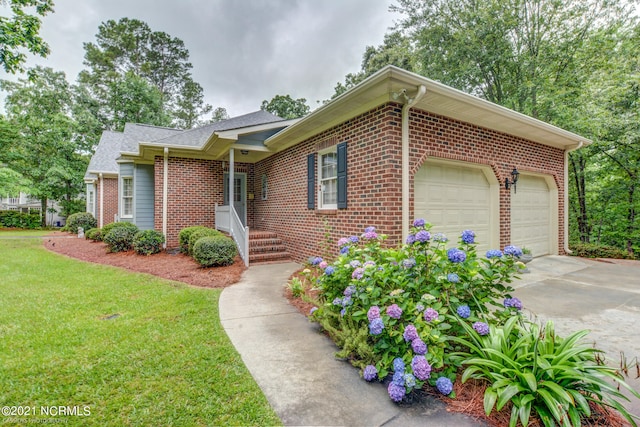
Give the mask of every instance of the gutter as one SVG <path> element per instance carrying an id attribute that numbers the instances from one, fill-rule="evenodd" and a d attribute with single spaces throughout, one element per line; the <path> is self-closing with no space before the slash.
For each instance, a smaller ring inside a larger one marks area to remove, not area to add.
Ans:
<path id="1" fill-rule="evenodd" d="M 163 196 L 162 219 L 162 232 L 165 238 L 165 242 L 163 244 L 163 249 L 167 249 L 167 233 L 168 211 L 168 158 L 169 148 L 165 146 L 164 149 L 163 177 L 163 191 L 162 198 Z"/>
<path id="2" fill-rule="evenodd" d="M 570 152 L 575 151 L 583 147 L 585 141 L 579 141 L 576 145 L 565 150 L 564 161 L 564 228 L 564 250 L 566 254 L 571 254 L 572 252 L 569 248 L 569 208 L 568 204 L 569 184 L 568 159 Z"/>
<path id="3" fill-rule="evenodd" d="M 409 156 L 409 111 L 426 93 L 426 86 L 420 85 L 417 92 L 412 99 L 408 97 L 404 88 L 397 96 L 404 97 L 405 103 L 402 108 L 402 126 L 401 130 L 402 134 L 402 243 L 406 240 L 409 232 L 410 210 L 409 205 L 410 199 L 409 195 L 410 191 L 410 176 L 409 172 L 410 167 Z"/>

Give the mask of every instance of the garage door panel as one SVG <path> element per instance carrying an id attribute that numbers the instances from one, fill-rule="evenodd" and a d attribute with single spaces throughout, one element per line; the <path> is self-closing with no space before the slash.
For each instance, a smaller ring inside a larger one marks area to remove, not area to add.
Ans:
<path id="1" fill-rule="evenodd" d="M 533 255 L 537 256 L 549 254 L 551 249 L 551 204 L 550 191 L 544 178 L 525 175 L 521 175 L 517 185 L 517 192 L 511 193 L 511 240 L 513 244 L 526 247 L 532 250 Z"/>

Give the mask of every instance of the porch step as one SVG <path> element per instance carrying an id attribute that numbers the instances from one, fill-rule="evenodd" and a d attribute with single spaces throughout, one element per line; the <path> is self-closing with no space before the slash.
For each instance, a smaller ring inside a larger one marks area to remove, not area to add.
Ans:
<path id="1" fill-rule="evenodd" d="M 291 260 L 290 254 L 287 251 L 287 249 L 282 240 L 278 238 L 277 234 L 272 232 L 259 230 L 250 230 L 249 241 L 249 263 L 261 263 L 287 261 Z"/>

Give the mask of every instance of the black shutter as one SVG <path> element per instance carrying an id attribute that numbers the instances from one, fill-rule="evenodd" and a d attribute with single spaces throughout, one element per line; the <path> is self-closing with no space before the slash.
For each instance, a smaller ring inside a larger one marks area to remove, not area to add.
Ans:
<path id="1" fill-rule="evenodd" d="M 316 189 L 315 180 L 315 154 L 309 154 L 307 157 L 307 209 L 315 209 L 315 187 Z"/>
<path id="2" fill-rule="evenodd" d="M 337 145 L 337 205 L 338 209 L 347 209 L 347 143 L 344 142 Z"/>

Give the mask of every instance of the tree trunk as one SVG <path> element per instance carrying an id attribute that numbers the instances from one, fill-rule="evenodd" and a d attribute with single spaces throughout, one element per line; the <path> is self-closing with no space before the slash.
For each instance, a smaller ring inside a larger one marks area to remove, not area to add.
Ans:
<path id="1" fill-rule="evenodd" d="M 581 242 L 585 243 L 589 243 L 590 237 L 590 229 L 588 221 L 586 198 L 585 168 L 586 164 L 586 159 L 581 154 L 571 153 L 570 156 L 571 169 L 573 173 L 575 182 L 578 202 L 578 212 L 576 216 L 578 224 L 579 237 Z"/>
<path id="2" fill-rule="evenodd" d="M 46 197 L 42 199 L 41 200 L 41 226 L 45 229 L 47 225 L 46 221 L 47 209 L 47 203 L 48 201 Z"/>
<path id="3" fill-rule="evenodd" d="M 630 175 L 630 184 L 628 194 L 628 203 L 629 203 L 627 219 L 627 235 L 626 248 L 629 255 L 633 258 L 634 254 L 633 247 L 634 225 L 635 219 L 635 208 L 634 203 L 635 183 L 635 177 Z"/>

